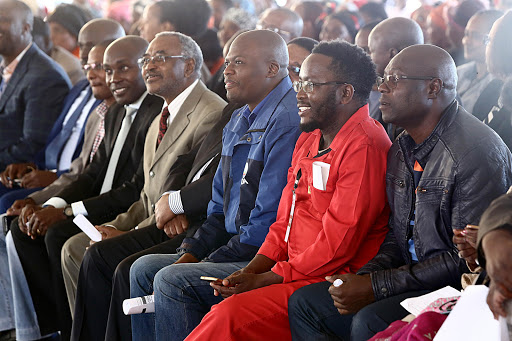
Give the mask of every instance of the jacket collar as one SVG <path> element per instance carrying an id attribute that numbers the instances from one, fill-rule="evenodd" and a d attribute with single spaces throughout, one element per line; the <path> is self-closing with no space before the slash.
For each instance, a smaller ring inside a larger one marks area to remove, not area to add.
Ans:
<path id="1" fill-rule="evenodd" d="M 445 131 L 452 123 L 458 112 L 458 103 L 455 99 L 444 111 L 441 116 L 441 118 L 436 126 L 429 136 L 421 143 L 417 145 L 409 134 L 405 132 L 397 139 L 400 147 L 406 156 L 412 157 L 416 160 L 424 167 L 432 150 L 435 146 Z"/>

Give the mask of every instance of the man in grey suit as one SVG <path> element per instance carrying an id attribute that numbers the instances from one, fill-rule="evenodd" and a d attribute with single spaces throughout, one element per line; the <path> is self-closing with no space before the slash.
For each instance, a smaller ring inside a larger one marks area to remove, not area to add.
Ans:
<path id="1" fill-rule="evenodd" d="M 32 41 L 31 31 L 33 22 L 33 15 L 29 7 L 19 0 L 7 0 L 0 3 L 0 54 L 3 60 L 0 66 L 1 71 L 0 92 L 0 170 L 4 170 L 7 165 L 13 163 L 33 160 L 37 152 L 44 147 L 48 134 L 61 111 L 64 99 L 68 92 L 71 84 L 63 69 L 40 50 Z"/>

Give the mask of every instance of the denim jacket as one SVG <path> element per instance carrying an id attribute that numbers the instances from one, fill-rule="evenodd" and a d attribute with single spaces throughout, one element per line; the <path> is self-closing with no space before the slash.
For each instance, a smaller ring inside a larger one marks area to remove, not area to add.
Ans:
<path id="1" fill-rule="evenodd" d="M 418 146 L 405 131 L 393 144 L 388 154 L 386 181 L 386 191 L 391 210 L 389 224 L 390 230 L 377 255 L 357 273 L 361 274 L 370 273 L 375 297 L 378 300 L 410 291 L 425 290 L 433 290 L 449 285 L 459 288 L 461 274 L 468 271 L 464 260 L 459 257 L 456 247 L 452 241 L 453 229 L 462 229 L 468 224 L 478 224 L 482 214 L 493 199 L 506 192 L 512 181 L 512 163 L 510 151 L 496 133 L 467 112 L 454 101 L 445 111 L 436 127 L 427 139 Z M 415 224 L 413 235 L 418 262 L 413 262 L 408 249 L 409 225 L 415 209 Z M 418 187 L 414 188 L 413 169 L 414 159 L 425 166 Z"/>

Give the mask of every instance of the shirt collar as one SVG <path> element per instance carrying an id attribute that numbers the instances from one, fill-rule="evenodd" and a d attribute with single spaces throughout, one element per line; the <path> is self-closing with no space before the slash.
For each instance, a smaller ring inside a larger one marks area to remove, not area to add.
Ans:
<path id="1" fill-rule="evenodd" d="M 136 101 L 130 104 L 126 105 L 125 104 L 125 109 L 129 108 L 127 107 L 137 110 L 139 109 L 143 101 L 146 97 L 149 94 L 147 93 L 149 92 L 145 91 L 140 98 Z"/>
<path id="2" fill-rule="evenodd" d="M 179 110 L 192 91 L 199 81 L 199 79 L 196 79 L 195 81 L 184 90 L 173 100 L 167 105 L 169 109 L 170 113 L 172 108 L 175 112 L 179 111 Z M 164 108 L 165 106 L 167 104 L 164 104 Z"/>
<path id="3" fill-rule="evenodd" d="M 4 64 L 5 60 L 2 61 L 2 65 L 3 69 L 2 70 L 2 76 L 6 82 L 7 81 L 8 81 L 11 76 L 14 72 L 18 64 L 29 49 L 32 45 L 34 43 L 29 43 L 26 48 L 18 54 L 18 55 L 9 65 L 5 66 Z"/>

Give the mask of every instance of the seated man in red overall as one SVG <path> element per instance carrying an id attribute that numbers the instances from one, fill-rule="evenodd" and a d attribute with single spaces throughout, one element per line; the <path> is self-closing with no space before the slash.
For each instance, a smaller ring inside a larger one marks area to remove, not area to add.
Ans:
<path id="1" fill-rule="evenodd" d="M 216 294 L 231 296 L 213 307 L 186 340 L 258 340 L 267 339 L 282 340 L 291 339 L 287 313 L 288 299 L 294 291 L 308 284 L 324 281 L 326 275 L 354 273 L 376 254 L 388 230 L 387 225 L 389 213 L 385 190 L 386 156 L 391 143 L 382 126 L 369 116 L 367 100 L 376 78 L 375 68 L 370 59 L 360 48 L 345 42 L 335 41 L 320 43 L 302 65 L 299 81 L 294 82 L 303 132 L 296 145 L 288 175 L 288 182 L 283 191 L 277 217 L 258 253 L 248 265 L 220 282 L 211 282 Z"/>

